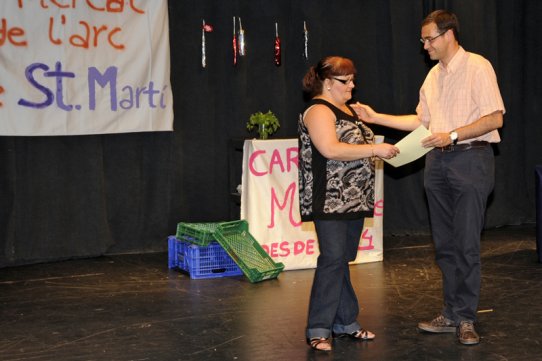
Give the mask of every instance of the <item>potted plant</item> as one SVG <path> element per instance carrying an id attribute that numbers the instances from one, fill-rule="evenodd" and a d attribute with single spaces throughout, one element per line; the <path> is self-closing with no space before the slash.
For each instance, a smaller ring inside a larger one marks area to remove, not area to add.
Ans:
<path id="1" fill-rule="evenodd" d="M 247 131 L 252 131 L 255 127 L 259 135 L 259 139 L 267 139 L 269 135 L 274 134 L 280 126 L 278 118 L 269 110 L 267 113 L 257 112 L 252 114 L 249 119 L 247 123 Z"/>

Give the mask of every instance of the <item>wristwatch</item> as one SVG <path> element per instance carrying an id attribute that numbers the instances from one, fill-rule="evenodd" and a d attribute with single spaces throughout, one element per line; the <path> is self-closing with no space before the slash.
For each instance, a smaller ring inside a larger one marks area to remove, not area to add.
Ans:
<path id="1" fill-rule="evenodd" d="M 453 131 L 449 133 L 449 136 L 451 140 L 452 145 L 456 145 L 458 141 L 458 133 L 455 131 Z"/>

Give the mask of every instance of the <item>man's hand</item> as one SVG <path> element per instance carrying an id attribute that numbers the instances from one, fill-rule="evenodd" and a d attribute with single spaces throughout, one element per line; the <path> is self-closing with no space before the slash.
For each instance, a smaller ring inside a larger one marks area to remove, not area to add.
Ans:
<path id="1" fill-rule="evenodd" d="M 358 118 L 367 123 L 371 124 L 375 123 L 376 114 L 377 114 L 370 106 L 358 102 L 356 103 L 351 105 L 358 117 Z"/>
<path id="2" fill-rule="evenodd" d="M 423 139 L 422 142 L 423 147 L 444 147 L 450 145 L 452 142 L 449 133 L 435 133 Z"/>

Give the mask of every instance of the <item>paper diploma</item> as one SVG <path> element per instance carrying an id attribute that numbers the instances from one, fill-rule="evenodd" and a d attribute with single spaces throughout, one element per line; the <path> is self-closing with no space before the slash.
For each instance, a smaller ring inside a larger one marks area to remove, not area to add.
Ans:
<path id="1" fill-rule="evenodd" d="M 421 157 L 434 148 L 432 147 L 426 148 L 421 145 L 421 140 L 433 134 L 421 124 L 419 127 L 410 133 L 394 145 L 401 151 L 398 155 L 390 159 L 382 159 L 386 162 L 395 167 L 398 167 L 411 162 Z"/>

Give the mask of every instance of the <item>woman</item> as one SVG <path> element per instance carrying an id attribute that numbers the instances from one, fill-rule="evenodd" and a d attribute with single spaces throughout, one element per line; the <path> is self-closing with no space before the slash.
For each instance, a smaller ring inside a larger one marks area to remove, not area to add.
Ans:
<path id="1" fill-rule="evenodd" d="M 320 250 L 311 293 L 306 334 L 309 345 L 315 350 L 332 351 L 332 336 L 349 336 L 358 340 L 371 340 L 375 337 L 373 333 L 362 328 L 356 319 L 359 311 L 357 299 L 350 280 L 349 263 L 355 259 L 363 226 L 364 217 L 372 217 L 374 198 L 374 157 L 391 158 L 400 151 L 391 144 L 374 144 L 372 131 L 359 120 L 351 106 L 346 103 L 352 99 L 356 70 L 353 62 L 346 58 L 334 56 L 322 59 L 317 65 L 310 68 L 303 79 L 303 89 L 311 99 L 299 122 L 299 136 L 300 148 L 299 163 L 300 207 L 302 221 L 314 221 Z"/>

